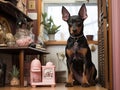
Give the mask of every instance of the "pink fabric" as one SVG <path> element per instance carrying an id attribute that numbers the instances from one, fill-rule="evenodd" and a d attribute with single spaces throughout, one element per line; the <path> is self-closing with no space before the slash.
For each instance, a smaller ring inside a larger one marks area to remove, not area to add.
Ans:
<path id="1" fill-rule="evenodd" d="M 120 0 L 111 0 L 112 2 L 111 1 L 112 5 L 112 37 L 113 41 L 112 39 L 113 43 L 113 90 L 120 90 L 120 9 L 119 11 L 120 7 Z"/>

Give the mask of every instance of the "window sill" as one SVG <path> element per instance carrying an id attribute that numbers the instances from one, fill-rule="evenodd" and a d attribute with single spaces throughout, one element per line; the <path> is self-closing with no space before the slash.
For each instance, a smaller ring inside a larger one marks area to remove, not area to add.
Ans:
<path id="1" fill-rule="evenodd" d="M 52 41 L 46 41 L 44 42 L 46 46 L 50 46 L 59 45 L 66 45 L 67 43 L 67 41 L 59 41 L 56 40 Z M 98 45 L 98 41 L 88 41 L 89 44 L 93 44 Z"/>

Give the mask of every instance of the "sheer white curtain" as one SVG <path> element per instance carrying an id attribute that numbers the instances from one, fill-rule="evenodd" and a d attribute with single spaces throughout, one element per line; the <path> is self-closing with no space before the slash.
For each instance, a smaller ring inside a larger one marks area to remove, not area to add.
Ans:
<path id="1" fill-rule="evenodd" d="M 73 15 L 77 15 L 79 10 L 81 6 L 82 5 L 74 4 L 52 4 L 48 3 L 50 4 L 45 4 L 45 12 L 49 13 L 48 14 L 48 18 L 49 16 L 53 16 L 52 17 L 54 21 L 57 25 L 61 25 L 60 29 L 58 30 L 60 30 L 57 34 L 56 32 L 55 39 L 58 40 L 67 40 L 69 36 L 68 27 L 66 22 L 62 20 L 62 16 L 61 12 L 62 6 L 65 6 L 72 16 Z M 91 34 L 89 35 L 94 35 L 94 40 L 97 40 L 98 22 L 98 18 L 97 18 L 98 16 L 97 5 L 86 5 L 87 9 L 88 17 L 85 21 L 84 24 L 84 34 L 86 35 Z"/>

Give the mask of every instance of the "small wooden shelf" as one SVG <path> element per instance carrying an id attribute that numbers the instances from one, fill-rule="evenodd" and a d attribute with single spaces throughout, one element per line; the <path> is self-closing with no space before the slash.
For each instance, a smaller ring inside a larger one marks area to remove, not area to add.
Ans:
<path id="1" fill-rule="evenodd" d="M 53 41 L 46 41 L 44 42 L 46 46 L 57 45 L 66 45 L 67 43 L 67 41 L 59 41 L 55 40 Z M 93 44 L 98 45 L 98 41 L 88 41 L 89 44 Z"/>
<path id="2" fill-rule="evenodd" d="M 43 42 L 46 43 L 44 44 L 48 46 L 51 45 L 66 45 L 67 42 L 65 41 L 59 41 L 53 40 L 55 41 L 47 41 Z"/>

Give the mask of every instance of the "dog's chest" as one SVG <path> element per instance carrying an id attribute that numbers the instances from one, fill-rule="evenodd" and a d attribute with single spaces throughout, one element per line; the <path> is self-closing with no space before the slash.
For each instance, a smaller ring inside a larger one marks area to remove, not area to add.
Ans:
<path id="1" fill-rule="evenodd" d="M 80 42 L 76 41 L 75 41 L 71 43 L 69 43 L 68 48 L 69 50 L 76 51 L 80 50 L 83 46 Z"/>
<path id="2" fill-rule="evenodd" d="M 75 42 L 74 43 L 72 48 L 71 48 L 73 52 L 75 52 L 79 50 L 80 50 L 80 48 L 77 41 Z"/>
<path id="3" fill-rule="evenodd" d="M 77 57 L 81 57 L 82 56 L 83 57 L 87 52 L 87 48 L 85 44 L 83 43 L 85 42 L 77 41 L 71 41 L 73 42 L 69 42 L 67 48 L 67 52 L 68 56 L 72 56 L 72 57 L 76 56 Z"/>
<path id="4" fill-rule="evenodd" d="M 73 43 L 69 43 L 72 45 L 68 45 L 68 46 L 67 50 L 71 52 L 71 54 L 76 54 L 80 52 L 82 48 L 82 45 L 80 44 L 76 41 Z"/>

